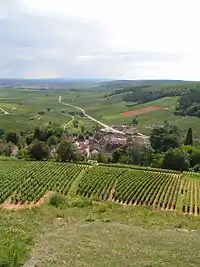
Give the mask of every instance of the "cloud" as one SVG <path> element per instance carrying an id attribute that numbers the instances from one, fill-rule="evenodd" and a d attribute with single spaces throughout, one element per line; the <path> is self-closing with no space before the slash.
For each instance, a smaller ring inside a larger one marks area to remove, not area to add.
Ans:
<path id="1" fill-rule="evenodd" d="M 89 55 L 93 53 L 103 53 L 107 48 L 101 28 L 97 25 L 88 20 L 76 19 L 71 17 L 59 18 L 53 18 L 46 16 L 39 16 L 28 13 L 24 7 L 19 2 L 15 1 L 15 8 L 10 11 L 11 5 L 11 1 L 0 2 L 1 11 L 0 12 L 0 37 L 1 41 L 0 46 L 0 65 L 1 73 L 5 71 L 14 77 L 19 76 L 40 75 L 40 73 L 55 73 L 59 76 L 68 76 L 68 73 L 76 73 L 77 55 L 85 54 Z M 77 72 L 77 76 L 82 74 Z"/>
<path id="2" fill-rule="evenodd" d="M 84 5 L 82 0 L 27 0 L 0 0 L 0 77 L 9 77 L 45 76 L 78 77 L 145 78 L 162 78 L 195 79 L 199 77 L 198 70 L 200 66 L 200 55 L 199 51 L 200 39 L 194 27 L 200 22 L 198 14 L 198 4 L 197 0 L 191 0 L 189 7 L 187 1 L 183 0 L 180 5 L 171 0 L 165 1 L 152 0 L 151 4 L 146 0 L 108 0 L 84 0 Z M 188 21 L 187 17 L 189 10 L 192 15 Z"/>

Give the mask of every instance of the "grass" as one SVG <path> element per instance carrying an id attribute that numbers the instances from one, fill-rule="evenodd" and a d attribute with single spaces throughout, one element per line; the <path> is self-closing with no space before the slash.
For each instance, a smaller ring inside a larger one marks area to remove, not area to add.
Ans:
<path id="1" fill-rule="evenodd" d="M 200 227 L 200 217 L 185 215 L 177 211 L 169 212 L 154 210 L 149 207 L 143 207 L 125 206 L 110 202 L 105 202 L 76 196 L 78 184 L 83 174 L 82 170 L 72 185 L 66 198 L 57 194 L 51 197 L 48 203 L 29 209 L 8 211 L 0 208 L 0 234 L 1 238 L 0 247 L 0 266 L 20 266 L 26 261 L 26 267 L 35 266 L 137 266 L 199 266 L 200 262 L 198 256 L 200 237 L 199 233 Z M 19 161 L 20 166 L 26 164 Z"/>
<path id="2" fill-rule="evenodd" d="M 0 232 L 1 236 L 0 255 L 0 266 L 19 266 L 28 259 L 26 266 L 90 266 L 199 266 L 200 262 L 199 255 L 200 229 L 199 218 L 185 216 L 175 212 L 163 212 L 154 210 L 144 207 L 125 207 L 118 204 L 112 204 L 93 201 L 93 206 L 84 206 L 83 208 L 69 207 L 61 209 L 46 205 L 25 210 L 11 211 L 0 210 Z M 17 255 L 16 261 L 12 265 L 13 259 L 13 255 Z M 3 265 L 3 259 L 6 259 L 7 265 Z"/>
<path id="3" fill-rule="evenodd" d="M 200 127 L 199 118 L 195 117 L 183 117 L 174 115 L 174 110 L 177 103 L 178 97 L 167 97 L 147 103 L 137 105 L 134 103 L 128 103 L 121 101 L 121 99 L 115 97 L 105 98 L 106 93 L 105 91 L 85 90 L 77 92 L 72 92 L 68 90 L 41 91 L 37 90 L 33 91 L 29 90 L 12 89 L 10 88 L 5 90 L 3 89 L 0 90 L 0 106 L 12 114 L 0 116 L 0 121 L 1 127 L 8 131 L 18 129 L 31 129 L 37 126 L 47 126 L 49 122 L 62 127 L 71 120 L 71 117 L 66 114 L 73 109 L 66 106 L 63 106 L 58 103 L 58 99 L 59 95 L 62 95 L 64 101 L 84 108 L 88 113 L 90 115 L 103 122 L 111 125 L 116 124 L 128 123 L 132 121 L 132 117 L 126 117 L 119 115 L 126 111 L 152 106 L 163 106 L 165 109 L 142 114 L 137 116 L 139 121 L 138 128 L 140 132 L 148 135 L 151 131 L 152 126 L 158 122 L 162 123 L 164 120 L 168 120 L 168 122 L 177 126 L 182 130 L 182 136 L 184 136 L 189 127 L 192 127 L 195 137 L 200 136 Z M 84 125 L 85 130 L 91 130 L 96 124 L 86 118 L 74 117 L 80 122 L 80 126 Z M 47 110 L 45 109 L 50 108 L 50 112 L 46 114 L 40 119 L 30 120 L 30 118 L 35 116 L 38 111 Z M 80 127 L 76 130 L 71 123 L 66 128 L 70 131 L 80 133 Z"/>

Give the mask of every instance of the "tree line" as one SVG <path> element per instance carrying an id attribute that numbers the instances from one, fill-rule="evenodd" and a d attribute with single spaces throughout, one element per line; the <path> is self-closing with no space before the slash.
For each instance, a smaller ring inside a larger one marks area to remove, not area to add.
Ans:
<path id="1" fill-rule="evenodd" d="M 187 170 L 194 171 L 200 171 L 200 146 L 194 142 L 192 128 L 188 129 L 187 134 L 184 140 L 181 139 L 180 130 L 178 127 L 170 125 L 166 120 L 162 125 L 156 125 L 152 130 L 149 138 L 150 144 L 148 145 L 142 144 L 135 141 L 129 143 L 118 147 L 110 154 L 106 154 L 102 151 L 96 153 L 90 156 L 90 159 L 92 159 L 102 163 L 115 163 L 130 164 L 167 169 L 171 169 L 183 171 Z M 41 128 L 37 127 L 32 131 L 26 132 L 16 131 L 5 133 L 3 129 L 0 129 L 0 144 L 5 144 L 5 146 L 0 146 L 0 155 L 10 156 L 12 151 L 13 146 L 19 147 L 18 158 L 29 160 L 54 160 L 64 162 L 72 162 L 87 161 L 88 157 L 84 154 L 80 154 L 75 147 L 71 134 L 64 132 L 62 128 Z M 81 140 L 89 138 L 86 132 L 76 136 L 76 139 Z M 90 138 L 93 133 L 90 133 Z"/>

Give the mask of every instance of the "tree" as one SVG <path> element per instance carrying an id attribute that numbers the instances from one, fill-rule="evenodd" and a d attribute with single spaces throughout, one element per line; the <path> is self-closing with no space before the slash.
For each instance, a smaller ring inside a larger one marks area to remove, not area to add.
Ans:
<path id="1" fill-rule="evenodd" d="M 58 160 L 64 162 L 73 161 L 73 160 L 75 156 L 75 151 L 76 153 L 74 145 L 70 142 L 66 140 L 64 141 L 62 141 L 59 146 L 57 152 L 58 156 Z"/>
<path id="2" fill-rule="evenodd" d="M 171 148 L 166 152 L 165 152 L 162 165 L 162 168 L 166 169 L 170 169 L 184 171 L 188 170 L 190 166 L 189 161 L 189 156 L 187 152 L 186 151 L 179 148 L 174 148 L 176 149 Z"/>
<path id="3" fill-rule="evenodd" d="M 81 127 L 81 132 L 84 133 L 85 131 L 85 129 L 83 125 Z"/>
<path id="4" fill-rule="evenodd" d="M 138 125 L 138 121 L 136 117 L 134 117 L 132 121 L 133 126 L 137 126 Z"/>
<path id="5" fill-rule="evenodd" d="M 5 129 L 0 128 L 0 137 L 3 137 L 5 133 L 4 130 Z"/>
<path id="6" fill-rule="evenodd" d="M 185 151 L 189 154 L 190 161 L 190 165 L 191 167 L 195 166 L 195 165 L 200 163 L 200 149 L 197 147 L 186 145 L 188 146 L 184 145 L 180 147 L 182 148 L 181 149 Z"/>
<path id="7" fill-rule="evenodd" d="M 152 164 L 151 162 L 151 167 L 157 168 L 161 168 L 162 167 L 163 159 L 163 154 L 155 153 L 154 155 L 153 153 Z"/>
<path id="8" fill-rule="evenodd" d="M 171 148 L 175 148 L 179 146 L 179 139 L 180 141 L 179 133 L 179 129 L 175 126 L 169 125 L 169 124 L 165 122 L 164 125 L 154 127 L 150 135 L 150 142 L 153 149 L 157 152 L 166 152 L 171 146 Z"/>
<path id="9" fill-rule="evenodd" d="M 34 139 L 36 139 L 40 141 L 41 139 L 41 135 L 42 137 L 43 131 L 38 127 L 36 127 L 34 131 Z"/>
<path id="10" fill-rule="evenodd" d="M 123 150 L 121 148 L 117 148 L 113 151 L 112 156 L 112 162 L 114 163 L 118 163 L 123 154 Z"/>
<path id="11" fill-rule="evenodd" d="M 32 134 L 28 134 L 26 137 L 26 144 L 29 146 L 34 140 L 34 135 Z"/>
<path id="12" fill-rule="evenodd" d="M 189 128 L 187 132 L 186 139 L 184 144 L 187 145 L 193 146 L 193 139 L 192 128 Z"/>
<path id="13" fill-rule="evenodd" d="M 53 146 L 57 145 L 58 141 L 58 138 L 54 135 L 53 135 L 49 137 L 47 141 L 47 143 L 49 146 Z"/>
<path id="14" fill-rule="evenodd" d="M 92 158 L 94 160 L 96 160 L 100 163 L 110 163 L 111 161 L 111 160 L 110 156 L 102 152 L 100 152 L 95 154 L 94 154 Z"/>
<path id="15" fill-rule="evenodd" d="M 95 124 L 97 125 L 93 126 L 93 131 L 95 132 L 99 132 L 99 131 L 101 128 L 99 124 Z"/>
<path id="16" fill-rule="evenodd" d="M 35 141 L 35 142 L 31 144 L 28 148 L 28 154 L 31 159 L 38 160 L 38 161 L 46 159 L 49 157 L 49 150 L 47 145 L 40 141 Z"/>
<path id="17" fill-rule="evenodd" d="M 73 120 L 73 126 L 74 128 L 78 128 L 79 126 L 79 121 L 75 120 Z"/>
<path id="18" fill-rule="evenodd" d="M 12 153 L 13 143 L 9 142 L 5 148 L 4 152 L 5 156 L 11 156 Z"/>
<path id="19" fill-rule="evenodd" d="M 20 137 L 18 133 L 16 132 L 9 132 L 6 137 L 7 142 L 10 142 L 16 145 L 17 145 L 19 141 L 19 137 Z"/>

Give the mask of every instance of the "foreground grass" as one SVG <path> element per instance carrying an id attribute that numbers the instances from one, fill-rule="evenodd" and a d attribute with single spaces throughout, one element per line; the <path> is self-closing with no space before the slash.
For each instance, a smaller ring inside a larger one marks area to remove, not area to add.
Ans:
<path id="1" fill-rule="evenodd" d="M 174 212 L 165 212 L 153 210 L 143 207 L 131 207 L 93 201 L 92 205 L 88 202 L 74 200 L 75 205 L 67 205 L 71 207 L 56 208 L 46 204 L 40 207 L 35 207 L 29 210 L 8 211 L 0 210 L 0 234 L 1 238 L 0 249 L 0 266 L 21 266 L 26 262 L 24 266 L 28 267 L 37 266 L 95 266 L 200 266 L 199 250 L 200 238 L 199 232 L 200 228 L 200 219 L 197 217 L 187 216 Z"/>

